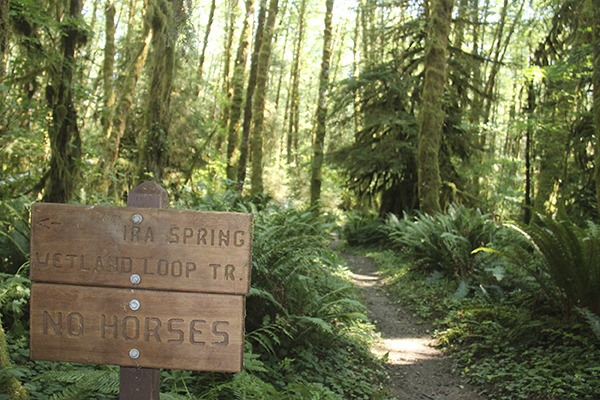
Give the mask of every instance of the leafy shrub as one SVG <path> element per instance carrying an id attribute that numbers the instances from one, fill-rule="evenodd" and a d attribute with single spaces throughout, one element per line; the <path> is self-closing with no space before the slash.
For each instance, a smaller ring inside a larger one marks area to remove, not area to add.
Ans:
<path id="1" fill-rule="evenodd" d="M 574 307 L 585 308 L 600 316 L 600 227 L 590 223 L 586 229 L 579 227 L 567 220 L 554 220 L 549 217 L 539 216 L 534 223 L 526 227 L 520 228 L 512 226 L 526 238 L 528 246 L 515 247 L 507 251 L 508 257 L 529 272 L 538 282 L 550 301 L 554 302 L 565 314 L 572 311 Z M 531 262 L 531 249 L 538 262 Z"/>
<path id="2" fill-rule="evenodd" d="M 29 203 L 21 199 L 7 201 L 0 201 L 0 272 L 11 273 L 16 273 L 21 266 L 28 260 L 29 248 Z"/>
<path id="3" fill-rule="evenodd" d="M 332 237 L 328 234 L 331 223 L 311 210 L 270 208 L 255 216 L 253 250 L 253 289 L 247 301 L 247 320 L 248 338 L 258 353 L 269 362 L 269 382 L 275 382 L 277 387 L 287 388 L 290 378 L 295 385 L 311 384 L 330 391 L 344 398 L 370 398 L 375 390 L 373 377 L 382 377 L 382 369 L 370 354 L 363 338 L 352 334 L 353 328 L 363 324 L 365 307 L 359 301 L 353 285 L 344 277 L 341 258 L 329 246 Z"/>
<path id="4" fill-rule="evenodd" d="M 451 206 L 447 214 L 438 214 L 434 216 L 418 213 L 413 217 L 406 216 L 400 220 L 393 216 L 388 217 L 386 225 L 390 239 L 394 246 L 410 258 L 417 265 L 430 270 L 436 270 L 451 276 L 466 278 L 481 271 L 481 266 L 477 261 L 475 250 L 491 243 L 500 228 L 492 218 L 478 210 L 473 210 L 459 206 Z"/>
<path id="5" fill-rule="evenodd" d="M 522 298 L 517 297 L 494 307 L 482 304 L 463 305 L 463 310 L 451 312 L 445 321 L 446 327 L 438 333 L 438 338 L 446 348 L 452 350 L 457 368 L 462 371 L 467 379 L 483 388 L 492 400 L 532 399 L 591 400 L 600 397 L 600 378 L 597 374 L 600 356 L 597 345 L 590 338 L 589 333 L 579 322 L 571 321 L 567 325 L 564 321 L 534 314 L 522 305 Z"/>
<path id="6" fill-rule="evenodd" d="M 374 246 L 383 244 L 388 241 L 387 233 L 385 229 L 385 221 L 377 216 L 369 215 L 351 214 L 344 226 L 343 236 L 349 246 Z"/>

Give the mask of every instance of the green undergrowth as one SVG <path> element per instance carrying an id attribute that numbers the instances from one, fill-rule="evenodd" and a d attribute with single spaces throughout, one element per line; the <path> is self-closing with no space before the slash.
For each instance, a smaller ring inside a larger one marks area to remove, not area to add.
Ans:
<path id="1" fill-rule="evenodd" d="M 249 200 L 215 195 L 183 198 L 175 208 L 250 212 L 254 215 L 252 285 L 246 300 L 246 338 L 244 348 L 244 370 L 237 374 L 229 374 L 173 370 L 163 370 L 161 374 L 161 399 L 198 399 L 231 400 L 241 399 L 280 400 L 320 399 L 327 400 L 356 399 L 388 399 L 381 383 L 386 379 L 382 361 L 369 353 L 369 346 L 374 337 L 374 329 L 365 316 L 365 309 L 347 275 L 347 271 L 341 256 L 329 247 L 331 232 L 335 227 L 332 220 L 311 210 L 303 210 L 271 204 L 268 199 Z M 19 208 L 15 204 L 12 214 L 3 214 L 4 240 L 0 241 L 4 272 L 0 277 L 0 313 L 6 333 L 6 347 L 11 361 L 0 369 L 0 383 L 9 378 L 21 382 L 31 399 L 114 399 L 118 396 L 119 378 L 118 367 L 51 362 L 36 362 L 29 360 L 29 293 L 28 264 L 16 265 L 28 250 L 27 207 Z M 0 384 L 0 400 L 11 398 Z"/>
<path id="2" fill-rule="evenodd" d="M 401 304 L 410 308 L 419 321 L 433 324 L 435 335 L 441 347 L 452 355 L 456 372 L 462 374 L 467 381 L 476 385 L 485 396 L 491 400 L 528 399 L 533 400 L 590 400 L 600 398 L 600 342 L 581 313 L 575 312 L 565 315 L 549 305 L 545 299 L 536 291 L 529 292 L 515 287 L 488 286 L 415 267 L 411 260 L 391 250 L 360 250 L 376 261 L 385 273 L 390 294 Z"/>

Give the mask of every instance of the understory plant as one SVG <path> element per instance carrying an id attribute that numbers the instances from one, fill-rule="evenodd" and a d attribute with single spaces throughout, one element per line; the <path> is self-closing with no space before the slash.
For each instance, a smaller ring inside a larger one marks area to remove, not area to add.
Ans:
<path id="1" fill-rule="evenodd" d="M 481 265 L 478 261 L 475 250 L 492 242 L 500 228 L 490 215 L 485 214 L 480 211 L 452 204 L 447 212 L 434 215 L 430 215 L 418 212 L 413 216 L 406 215 L 401 220 L 392 215 L 388 217 L 386 226 L 390 240 L 395 248 L 413 261 L 414 265 L 432 271 L 436 270 L 448 275 L 466 278 L 480 272 Z"/>
<path id="2" fill-rule="evenodd" d="M 391 250 L 371 250 L 377 262 L 384 265 L 390 284 L 390 291 L 399 302 L 411 308 L 419 319 L 432 324 L 439 344 L 453 355 L 455 369 L 469 381 L 477 385 L 489 400 L 529 399 L 536 400 L 592 400 L 600 397 L 600 318 L 597 313 L 599 260 L 596 254 L 600 246 L 598 227 L 590 223 L 583 228 L 563 219 L 555 220 L 541 216 L 531 225 L 504 229 L 496 225 L 493 229 L 473 227 L 473 223 L 487 225 L 489 220 L 476 213 L 471 221 L 463 221 L 455 216 L 443 214 L 432 217 L 419 215 L 404 221 L 391 221 L 392 231 L 398 245 Z M 486 271 L 496 270 L 496 284 L 491 286 L 488 274 L 481 274 L 482 265 Z M 467 267 L 469 282 L 456 270 L 457 262 Z M 458 254 L 451 254 L 452 249 L 458 249 Z M 460 231 L 465 239 L 456 237 Z"/>

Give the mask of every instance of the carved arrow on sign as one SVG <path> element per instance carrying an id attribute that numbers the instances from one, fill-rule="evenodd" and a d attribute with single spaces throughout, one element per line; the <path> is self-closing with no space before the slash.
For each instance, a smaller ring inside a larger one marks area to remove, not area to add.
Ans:
<path id="1" fill-rule="evenodd" d="M 49 230 L 51 229 L 52 225 L 62 225 L 62 223 L 58 221 L 50 221 L 50 217 L 46 218 L 36 221 L 36 224 Z"/>

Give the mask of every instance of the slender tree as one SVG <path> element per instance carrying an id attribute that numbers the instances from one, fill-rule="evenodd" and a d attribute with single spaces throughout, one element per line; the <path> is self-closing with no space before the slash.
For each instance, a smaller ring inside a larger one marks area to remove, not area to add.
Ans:
<path id="1" fill-rule="evenodd" d="M 258 195 L 264 193 L 263 178 L 263 140 L 266 96 L 266 92 L 269 75 L 269 71 L 273 37 L 275 24 L 278 11 L 278 0 L 270 0 L 267 17 L 263 34 L 263 41 L 258 56 L 258 69 L 256 90 L 253 107 L 253 126 L 251 140 L 252 163 L 251 174 L 251 195 Z"/>
<path id="2" fill-rule="evenodd" d="M 249 157 L 250 133 L 252 125 L 253 105 L 253 99 L 256 88 L 258 75 L 259 55 L 263 40 L 263 33 L 265 29 L 266 10 L 267 0 L 261 0 L 252 53 L 251 58 L 251 63 L 245 99 L 244 114 L 242 126 L 242 136 L 240 148 L 240 153 L 237 177 L 238 180 L 237 189 L 240 193 L 243 191 L 244 183 L 246 176 L 247 161 Z"/>
<path id="3" fill-rule="evenodd" d="M 106 0 L 105 5 L 105 34 L 104 57 L 102 72 L 103 86 L 103 96 L 104 108 L 102 118 L 102 125 L 105 137 L 108 138 L 112 135 L 114 107 L 115 101 L 114 81 L 115 59 L 116 50 L 115 43 L 115 37 L 116 29 L 115 20 L 116 10 L 113 0 Z"/>
<path id="4" fill-rule="evenodd" d="M 446 75 L 448 38 L 450 30 L 453 4 L 453 0 L 432 0 L 431 13 L 428 24 L 428 35 L 424 65 L 424 81 L 421 110 L 419 117 L 419 143 L 417 159 L 418 169 L 418 186 L 420 207 L 423 212 L 434 213 L 441 211 L 440 201 L 441 180 L 439 166 L 439 154 L 442 132 L 445 116 L 442 101 L 447 79 Z"/>
<path id="5" fill-rule="evenodd" d="M 140 169 L 138 174 L 141 180 L 151 178 L 160 182 L 163 178 L 163 173 L 167 163 L 169 148 L 168 139 L 171 120 L 171 110 L 170 106 L 173 80 L 175 71 L 175 50 L 178 34 L 178 30 L 183 20 L 183 0 L 152 0 L 149 4 L 152 13 L 151 24 L 152 33 L 151 50 L 149 57 L 149 90 L 146 108 L 145 133 L 141 138 L 142 142 L 139 165 Z"/>
<path id="6" fill-rule="evenodd" d="M 141 10 L 133 6 L 130 10 L 128 28 L 124 41 L 127 45 L 125 51 L 123 64 L 114 83 L 115 102 L 113 110 L 108 116 L 112 121 L 105 132 L 105 156 L 101 166 L 104 176 L 104 180 L 108 181 L 108 175 L 114 171 L 120 151 L 122 139 L 125 133 L 129 119 L 130 111 L 135 101 L 136 87 L 146 62 L 151 37 L 150 22 L 150 16 L 146 2 Z M 140 11 L 143 15 L 141 19 L 142 25 L 141 32 L 135 26 L 135 14 Z"/>
<path id="7" fill-rule="evenodd" d="M 208 46 L 209 38 L 211 31 L 212 25 L 214 21 L 214 18 L 216 6 L 216 0 L 212 0 L 211 4 L 203 42 L 198 64 L 198 79 L 197 94 L 200 92 L 201 82 L 203 74 L 203 70 L 205 59 L 206 51 Z"/>
<path id="8" fill-rule="evenodd" d="M 9 6 L 9 0 L 0 0 L 0 80 L 2 80 L 6 73 L 6 58 L 9 40 L 10 29 Z"/>
<path id="9" fill-rule="evenodd" d="M 61 23 L 61 54 L 58 64 L 49 68 L 50 81 L 46 89 L 46 100 L 52 116 L 52 121 L 48 130 L 51 150 L 50 169 L 46 183 L 46 188 L 43 200 L 47 202 L 67 202 L 72 197 L 80 169 L 81 149 L 81 139 L 79 131 L 77 110 L 74 103 L 74 76 L 76 68 L 76 51 L 87 39 L 85 31 L 81 30 L 81 25 L 72 21 L 82 21 L 82 5 L 81 0 L 67 0 L 64 5 L 66 12 Z"/>
<path id="10" fill-rule="evenodd" d="M 294 148 L 293 144 L 297 141 L 297 136 L 299 133 L 299 96 L 300 74 L 300 65 L 305 26 L 306 4 L 306 0 L 301 0 L 298 12 L 298 32 L 294 46 L 294 55 L 290 75 L 291 86 L 289 91 L 288 106 L 288 111 L 287 150 L 287 163 L 291 164 L 294 158 Z"/>
<path id="11" fill-rule="evenodd" d="M 332 49 L 331 49 L 333 33 L 332 28 L 333 0 L 325 0 L 326 9 L 324 27 L 324 39 L 321 68 L 319 80 L 319 86 L 316 117 L 315 137 L 313 143 L 313 156 L 311 168 L 311 184 L 310 191 L 311 195 L 310 200 L 311 206 L 317 206 L 321 196 L 322 176 L 322 168 L 324 157 L 324 146 L 326 131 L 327 109 L 327 101 L 329 82 L 329 75 Z"/>
<path id="12" fill-rule="evenodd" d="M 226 176 L 231 181 L 237 182 L 237 170 L 240 152 L 239 146 L 240 140 L 240 122 L 242 114 L 243 100 L 243 92 L 246 73 L 246 67 L 250 38 L 252 17 L 254 13 L 254 0 L 245 0 L 245 15 L 237 49 L 233 75 L 231 84 L 232 98 L 229 113 L 229 119 L 227 129 L 227 157 Z"/>
<path id="13" fill-rule="evenodd" d="M 600 209 L 600 0 L 592 0 L 589 8 L 591 15 L 591 22 L 593 33 L 593 81 L 593 118 L 595 126 L 596 147 L 595 150 L 595 183 L 597 207 Z"/>

